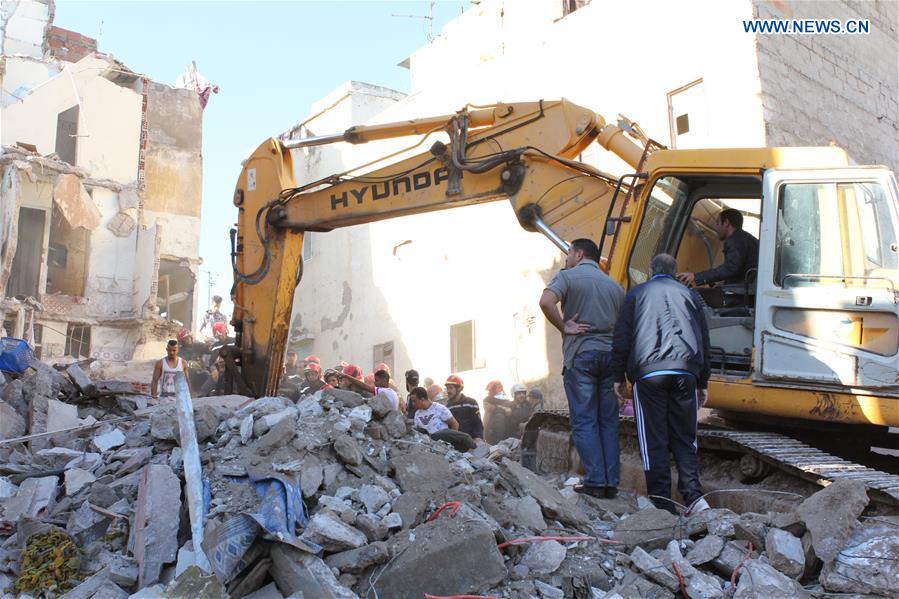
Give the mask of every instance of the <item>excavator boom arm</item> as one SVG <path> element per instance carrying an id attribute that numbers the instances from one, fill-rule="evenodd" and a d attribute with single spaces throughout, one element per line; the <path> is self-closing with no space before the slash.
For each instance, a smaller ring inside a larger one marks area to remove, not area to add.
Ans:
<path id="1" fill-rule="evenodd" d="M 295 183 L 290 148 L 303 146 L 303 140 L 286 141 L 266 140 L 245 162 L 233 199 L 239 211 L 237 230 L 232 232 L 234 275 L 234 324 L 237 336 L 226 378 L 235 386 L 231 390 L 258 396 L 277 393 L 288 334 L 294 291 L 301 275 L 303 234 L 402 216 L 509 198 L 522 226 L 529 230 L 550 231 L 562 239 L 599 236 L 616 180 L 573 159 L 595 140 L 636 168 L 643 156 L 643 150 L 593 112 L 564 101 L 498 105 L 445 116 L 398 123 L 351 128 L 337 139 L 353 143 L 446 130 L 451 143 L 436 142 L 430 150 L 361 175 L 342 173 L 299 187 Z"/>

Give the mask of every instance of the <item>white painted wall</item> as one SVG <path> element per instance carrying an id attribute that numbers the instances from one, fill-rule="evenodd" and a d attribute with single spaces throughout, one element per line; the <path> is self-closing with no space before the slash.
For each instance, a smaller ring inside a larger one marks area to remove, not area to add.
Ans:
<path id="1" fill-rule="evenodd" d="M 52 18 L 52 2 L 41 2 L 34 0 L 3 1 L 0 10 L 0 17 L 3 21 L 3 26 L 0 30 L 0 53 L 7 55 L 20 54 L 40 58 L 43 54 L 42 48 L 44 32 Z"/>

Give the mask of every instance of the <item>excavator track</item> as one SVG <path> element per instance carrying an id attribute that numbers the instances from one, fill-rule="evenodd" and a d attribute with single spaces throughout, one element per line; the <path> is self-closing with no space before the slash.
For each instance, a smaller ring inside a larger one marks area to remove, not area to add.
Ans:
<path id="1" fill-rule="evenodd" d="M 704 449 L 751 456 L 757 460 L 791 476 L 822 486 L 839 479 L 859 479 L 864 483 L 872 501 L 891 507 L 899 507 L 899 475 L 891 474 L 843 459 L 779 433 L 726 430 L 701 425 L 697 435 L 699 446 Z M 550 445 L 540 440 L 541 430 L 547 435 L 565 434 L 568 429 L 568 414 L 565 410 L 536 413 L 527 424 L 522 441 L 522 464 L 533 470 L 538 471 L 538 463 L 547 464 L 547 458 L 538 455 L 541 448 Z M 620 423 L 620 433 L 636 437 L 634 417 L 622 417 Z M 548 459 L 557 467 L 561 465 L 562 455 L 556 450 L 556 454 Z"/>

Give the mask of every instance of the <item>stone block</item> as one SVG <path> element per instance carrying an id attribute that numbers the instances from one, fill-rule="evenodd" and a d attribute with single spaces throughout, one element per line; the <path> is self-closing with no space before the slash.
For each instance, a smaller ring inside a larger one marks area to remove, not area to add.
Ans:
<path id="1" fill-rule="evenodd" d="M 271 550 L 272 564 L 269 571 L 281 592 L 287 595 L 292 595 L 296 593 L 298 597 L 322 599 L 358 599 L 354 593 L 339 583 L 331 570 L 320 558 L 284 544 L 274 544 Z"/>
<path id="2" fill-rule="evenodd" d="M 527 496 L 514 502 L 513 513 L 513 521 L 515 525 L 535 532 L 540 532 L 547 528 L 546 524 L 543 518 L 541 507 L 533 497 Z"/>
<path id="3" fill-rule="evenodd" d="M 355 528 L 347 524 L 330 512 L 319 512 L 310 521 L 301 537 L 322 546 L 326 551 L 338 552 L 357 548 L 367 544 L 367 536 Z"/>
<path id="4" fill-rule="evenodd" d="M 445 458 L 428 452 L 419 452 L 403 454 L 392 459 L 390 463 L 395 473 L 395 479 L 404 493 L 415 492 L 434 495 L 442 494 L 456 481 L 449 464 Z"/>
<path id="5" fill-rule="evenodd" d="M 858 479 L 838 479 L 827 487 L 807 498 L 796 508 L 796 512 L 805 524 L 810 533 L 816 554 L 826 564 L 834 560 L 857 524 L 857 519 L 867 505 L 869 500 L 864 483 Z"/>
<path id="6" fill-rule="evenodd" d="M 353 466 L 359 466 L 363 460 L 363 456 L 356 443 L 350 436 L 342 434 L 334 440 L 333 447 L 335 452 L 340 460 L 344 463 Z"/>
<path id="7" fill-rule="evenodd" d="M 805 555 L 802 545 L 801 540 L 788 532 L 780 529 L 772 528 L 767 534 L 765 541 L 765 547 L 770 565 L 791 578 L 797 580 L 803 575 L 805 568 Z"/>
<path id="8" fill-rule="evenodd" d="M 12 406 L 4 401 L 0 400 L 0 440 L 11 439 L 25 436 L 27 429 L 26 421 Z"/>
<path id="9" fill-rule="evenodd" d="M 408 531 L 395 536 L 392 552 L 396 557 L 383 571 L 374 586 L 379 596 L 395 599 L 420 599 L 423 593 L 438 595 L 461 595 L 474 593 L 483 587 L 495 585 L 506 577 L 506 569 L 489 526 L 481 522 L 472 522 L 454 518 L 442 518 L 437 521 L 424 524 L 414 529 L 414 541 Z"/>
<path id="10" fill-rule="evenodd" d="M 875 521 L 871 521 L 855 529 L 835 560 L 824 566 L 819 579 L 825 590 L 836 593 L 848 593 L 866 595 L 894 596 L 899 588 L 899 536 L 895 527 Z"/>
<path id="11" fill-rule="evenodd" d="M 812 597 L 797 582 L 786 576 L 771 566 L 756 559 L 750 559 L 741 567 L 734 599 L 752 599 L 781 597 L 800 598 L 807 598 Z"/>
<path id="12" fill-rule="evenodd" d="M 550 540 L 551 541 L 534 542 L 527 549 L 521 559 L 520 563 L 528 567 L 531 572 L 537 575 L 547 575 L 556 571 L 559 567 L 567 555 L 567 551 L 565 547 L 556 541 Z"/>
<path id="13" fill-rule="evenodd" d="M 178 549 L 178 533 L 180 521 L 181 495 L 181 482 L 168 465 L 150 464 L 143 469 L 140 476 L 131 542 L 132 552 L 139 565 L 139 587 L 155 584 L 159 579 L 163 565 L 175 561 Z"/>
<path id="14" fill-rule="evenodd" d="M 613 534 L 613 539 L 629 546 L 640 546 L 647 550 L 664 547 L 675 535 L 676 528 L 678 524 L 678 518 L 666 510 L 650 507 L 635 513 L 616 523 Z"/>
<path id="15" fill-rule="evenodd" d="M 336 568 L 342 573 L 349 573 L 358 574 L 373 566 L 386 562 L 389 558 L 390 554 L 387 544 L 383 542 L 376 542 L 356 549 L 330 555 L 325 560 L 325 564 L 332 568 Z"/>
<path id="16" fill-rule="evenodd" d="M 531 496 L 541 505 L 544 515 L 553 519 L 557 519 L 566 524 L 578 527 L 586 525 L 589 520 L 585 512 L 573 502 L 567 499 L 540 477 L 517 463 L 506 458 L 502 458 L 500 474 L 504 481 L 517 490 L 518 494 L 523 497 Z"/>
<path id="17" fill-rule="evenodd" d="M 657 559 L 647 553 L 639 547 L 635 547 L 630 556 L 633 565 L 648 578 L 654 582 L 674 592 L 679 589 L 679 581 L 672 571 L 664 565 Z"/>

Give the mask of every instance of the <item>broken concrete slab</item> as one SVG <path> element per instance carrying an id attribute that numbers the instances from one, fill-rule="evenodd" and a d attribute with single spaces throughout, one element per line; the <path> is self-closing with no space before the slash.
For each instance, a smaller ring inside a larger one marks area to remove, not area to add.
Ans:
<path id="1" fill-rule="evenodd" d="M 833 561 L 850 536 L 857 523 L 857 519 L 867 505 L 869 500 L 864 482 L 858 479 L 838 479 L 827 487 L 807 498 L 796 508 L 796 512 L 803 521 L 810 533 L 816 554 L 825 564 Z"/>
<path id="2" fill-rule="evenodd" d="M 128 599 L 129 593 L 125 592 L 122 588 L 110 580 L 107 580 L 91 597 L 91 599 Z"/>
<path id="3" fill-rule="evenodd" d="M 437 521 L 424 524 L 411 531 L 406 531 L 395 537 L 393 548 L 394 560 L 383 570 L 374 586 L 379 596 L 397 599 L 419 599 L 423 593 L 438 595 L 459 595 L 477 592 L 481 587 L 489 587 L 504 579 L 506 574 L 502 556 L 496 546 L 495 538 L 489 526 L 481 522 L 472 522 L 454 518 L 442 518 Z M 432 566 L 440 563 L 438 569 Z"/>
<path id="4" fill-rule="evenodd" d="M 396 438 L 406 435 L 408 431 L 406 418 L 396 410 L 391 410 L 383 419 L 381 423 L 391 437 Z"/>
<path id="5" fill-rule="evenodd" d="M 381 487 L 373 485 L 363 485 L 359 490 L 359 501 L 365 506 L 367 513 L 377 513 L 383 506 L 389 502 L 390 498 L 387 492 Z"/>
<path id="6" fill-rule="evenodd" d="M 686 558 L 689 563 L 694 566 L 700 566 L 708 563 L 717 558 L 724 546 L 725 540 L 721 537 L 714 535 L 708 535 L 697 541 L 691 550 L 687 553 Z"/>
<path id="7" fill-rule="evenodd" d="M 586 514 L 574 503 L 570 501 L 536 474 L 507 458 L 503 458 L 501 463 L 500 476 L 522 496 L 532 496 L 541 506 L 544 514 L 550 518 L 557 519 L 566 524 L 577 526 L 584 526 L 589 520 Z"/>
<path id="8" fill-rule="evenodd" d="M 12 439 L 24 436 L 27 430 L 26 421 L 11 405 L 0 399 L 0 440 Z"/>
<path id="9" fill-rule="evenodd" d="M 324 413 L 324 411 L 320 403 L 313 398 L 310 397 L 301 401 L 297 404 L 296 409 L 299 414 L 300 418 L 306 418 L 318 416 Z"/>
<path id="10" fill-rule="evenodd" d="M 431 499 L 431 494 L 423 492 L 406 492 L 401 495 L 394 501 L 392 506 L 393 512 L 401 516 L 403 528 L 409 528 L 414 527 L 421 523 L 424 515 L 428 509 Z"/>
<path id="11" fill-rule="evenodd" d="M 734 571 L 749 553 L 749 558 L 754 559 L 758 557 L 758 553 L 754 550 L 750 553 L 748 549 L 748 542 L 744 541 L 730 541 L 724 545 L 719 555 L 711 562 L 712 568 L 726 578 L 730 578 Z"/>
<path id="12" fill-rule="evenodd" d="M 367 544 L 367 537 L 360 531 L 344 522 L 340 518 L 329 512 L 319 512 L 310 521 L 301 538 L 317 544 L 327 551 L 338 552 L 357 548 Z"/>
<path id="13" fill-rule="evenodd" d="M 166 586 L 162 596 L 168 599 L 228 599 L 228 594 L 226 589 L 215 575 L 205 575 L 198 566 L 190 566 Z"/>
<path id="14" fill-rule="evenodd" d="M 531 572 L 537 575 L 547 575 L 556 571 L 564 560 L 567 554 L 566 548 L 555 540 L 549 540 L 550 541 L 536 542 L 532 543 L 525 552 L 521 559 L 521 564 L 528 567 Z"/>
<path id="15" fill-rule="evenodd" d="M 390 463 L 395 473 L 395 479 L 404 493 L 413 492 L 423 493 L 436 495 L 445 492 L 456 480 L 446 459 L 431 453 L 420 452 L 412 454 L 403 454 L 392 459 Z"/>
<path id="16" fill-rule="evenodd" d="M 356 443 L 349 435 L 340 435 L 334 440 L 333 447 L 335 452 L 340 460 L 346 464 L 353 466 L 359 466 L 363 460 L 363 456 Z"/>
<path id="17" fill-rule="evenodd" d="M 58 174 L 53 190 L 54 205 L 71 228 L 83 227 L 89 230 L 95 229 L 101 223 L 102 215 L 78 176 L 73 174 Z"/>
<path id="18" fill-rule="evenodd" d="M 157 582 L 164 564 L 174 561 L 178 550 L 178 541 L 177 536 L 180 520 L 181 496 L 181 482 L 168 465 L 150 464 L 143 469 L 140 479 L 131 540 L 129 544 L 133 554 L 139 565 L 139 586 L 143 587 Z"/>
<path id="19" fill-rule="evenodd" d="M 66 471 L 64 475 L 66 491 L 66 495 L 73 496 L 87 486 L 94 482 L 96 478 L 91 472 L 78 468 L 73 468 Z"/>
<path id="20" fill-rule="evenodd" d="M 71 512 L 66 527 L 66 531 L 77 543 L 80 547 L 84 547 L 92 543 L 106 534 L 110 523 L 110 519 L 91 508 L 89 502 L 83 502 L 78 509 Z"/>
<path id="21" fill-rule="evenodd" d="M 630 555 L 631 560 L 634 566 L 648 578 L 654 582 L 672 591 L 679 590 L 679 582 L 677 577 L 657 559 L 650 555 L 638 546 L 633 551 Z"/>
<path id="22" fill-rule="evenodd" d="M 741 566 L 736 592 L 733 599 L 753 599 L 773 597 L 780 597 L 801 598 L 812 597 L 796 581 L 786 576 L 771 566 L 756 559 L 750 559 Z"/>
<path id="23" fill-rule="evenodd" d="M 856 528 L 844 546 L 833 561 L 825 565 L 821 572 L 820 581 L 826 590 L 835 593 L 847 593 L 871 595 L 894 596 L 899 588 L 899 537 L 896 533 L 896 527 L 875 521 L 871 521 Z"/>
<path id="24" fill-rule="evenodd" d="M 387 526 L 381 519 L 374 515 L 368 514 L 361 514 L 356 518 L 355 527 L 359 530 L 364 533 L 367 539 L 371 543 L 383 540 L 387 538 L 389 531 Z"/>
<path id="25" fill-rule="evenodd" d="M 653 507 L 649 507 L 633 514 L 619 521 L 614 527 L 613 539 L 631 547 L 639 545 L 645 549 L 664 548 L 670 540 L 675 537 L 678 524 L 678 518 L 670 512 Z"/>
<path id="26" fill-rule="evenodd" d="M 269 572 L 280 590 L 286 595 L 297 593 L 299 597 L 327 599 L 357 599 L 357 595 L 339 583 L 331 570 L 320 558 L 284 544 L 275 544 L 271 550 L 272 565 Z"/>
<path id="27" fill-rule="evenodd" d="M 14 484 L 8 479 L 4 477 L 0 477 L 0 501 L 15 496 L 18 490 L 18 486 Z"/>
<path id="28" fill-rule="evenodd" d="M 515 501 L 512 508 L 513 516 L 513 520 L 516 525 L 535 532 L 543 531 L 547 527 L 543 517 L 541 508 L 538 502 L 532 496 L 527 496 Z"/>
<path id="29" fill-rule="evenodd" d="M 93 396 L 96 392 L 96 387 L 94 383 L 90 378 L 76 362 L 66 367 L 66 373 L 81 393 L 87 396 Z"/>
<path id="30" fill-rule="evenodd" d="M 251 440 L 253 433 L 254 418 L 252 414 L 248 414 L 241 422 L 239 431 L 242 445 L 246 445 Z"/>
<path id="31" fill-rule="evenodd" d="M 674 595 L 671 591 L 648 580 L 633 572 L 627 572 L 617 585 L 604 595 L 604 599 L 673 599 Z"/>
<path id="32" fill-rule="evenodd" d="M 801 540 L 790 533 L 773 527 L 766 535 L 764 547 L 767 554 L 770 565 L 792 579 L 797 580 L 801 577 L 805 569 L 805 556 Z"/>
<path id="33" fill-rule="evenodd" d="M 243 599 L 284 599 L 284 595 L 279 591 L 275 583 L 273 582 L 253 592 L 243 596 Z"/>
<path id="34" fill-rule="evenodd" d="M 261 456 L 267 456 L 279 448 L 288 444 L 296 436 L 296 425 L 294 421 L 286 418 L 278 422 L 267 432 L 260 438 L 256 442 L 253 447 L 255 452 Z"/>
<path id="35" fill-rule="evenodd" d="M 29 478 L 23 481 L 14 497 L 6 500 L 3 512 L 4 520 L 15 522 L 24 517 L 39 518 L 47 514 L 52 510 L 56 503 L 58 480 L 55 476 Z"/>
<path id="36" fill-rule="evenodd" d="M 94 437 L 93 442 L 94 445 L 101 453 L 124 444 L 126 439 L 124 433 L 120 430 L 116 428 L 106 433 Z"/>
<path id="37" fill-rule="evenodd" d="M 59 599 L 90 599 L 109 581 L 108 574 L 105 568 L 86 579 L 69 591 L 62 595 Z"/>
<path id="38" fill-rule="evenodd" d="M 376 542 L 359 548 L 339 553 L 333 554 L 325 558 L 325 564 L 332 568 L 336 568 L 342 573 L 350 573 L 357 574 L 362 572 L 372 566 L 386 562 L 390 558 L 390 554 L 387 544 L 383 542 Z"/>

